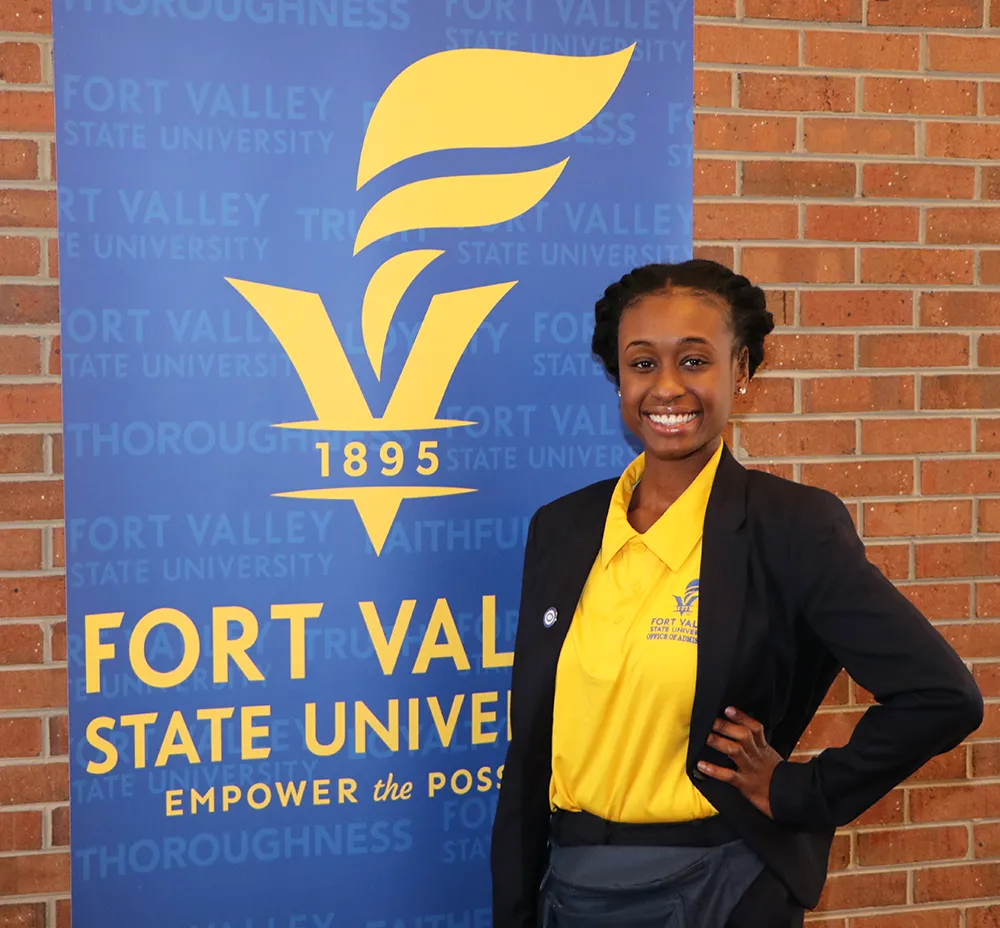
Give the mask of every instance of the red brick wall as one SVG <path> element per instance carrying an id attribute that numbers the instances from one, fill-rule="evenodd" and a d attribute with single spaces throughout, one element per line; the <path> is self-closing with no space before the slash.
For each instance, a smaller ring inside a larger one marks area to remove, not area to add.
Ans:
<path id="1" fill-rule="evenodd" d="M 874 558 L 972 663 L 988 701 L 986 723 L 969 744 L 935 761 L 837 838 L 830 886 L 814 923 L 829 928 L 1000 928 L 1000 581 L 1000 219 L 1000 0 L 696 0 L 696 239 L 699 251 L 730 263 L 766 284 L 780 326 L 765 370 L 752 388 L 733 437 L 747 461 L 835 491 L 851 504 Z M 68 853 L 62 510 L 50 18 L 46 0 L 0 0 L 0 799 L 0 928 L 68 928 Z M 844 740 L 869 697 L 841 679 L 802 746 L 808 751 Z"/>

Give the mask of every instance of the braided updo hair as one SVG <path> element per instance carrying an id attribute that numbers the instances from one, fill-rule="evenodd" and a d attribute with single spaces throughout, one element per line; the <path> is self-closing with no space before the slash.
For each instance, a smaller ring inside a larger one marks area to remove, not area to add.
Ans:
<path id="1" fill-rule="evenodd" d="M 747 348 L 749 359 L 749 374 L 751 378 L 764 359 L 764 339 L 774 328 L 773 315 L 767 310 L 765 293 L 745 277 L 714 261 L 695 259 L 675 264 L 651 264 L 636 268 L 608 287 L 603 296 L 595 305 L 595 324 L 592 340 L 592 351 L 615 381 L 619 383 L 618 340 L 619 323 L 623 312 L 644 296 L 677 288 L 722 299 L 729 307 L 736 352 Z"/>

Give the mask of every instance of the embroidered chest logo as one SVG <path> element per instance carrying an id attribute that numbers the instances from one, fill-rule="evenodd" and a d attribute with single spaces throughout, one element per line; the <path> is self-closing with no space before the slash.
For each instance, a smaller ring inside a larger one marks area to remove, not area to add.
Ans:
<path id="1" fill-rule="evenodd" d="M 651 621 L 646 640 L 679 642 L 697 645 L 698 635 L 698 621 L 695 615 L 699 597 L 699 580 L 695 579 L 688 584 L 682 595 L 674 594 L 675 605 L 671 616 L 656 616 Z"/>

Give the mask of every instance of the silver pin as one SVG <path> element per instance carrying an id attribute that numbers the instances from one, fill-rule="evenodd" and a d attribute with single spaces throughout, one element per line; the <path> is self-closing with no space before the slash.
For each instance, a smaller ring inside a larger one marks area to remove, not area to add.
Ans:
<path id="1" fill-rule="evenodd" d="M 554 607 L 550 607 L 545 612 L 543 616 L 543 625 L 547 628 L 551 628 L 555 623 L 558 616 L 558 612 Z"/>

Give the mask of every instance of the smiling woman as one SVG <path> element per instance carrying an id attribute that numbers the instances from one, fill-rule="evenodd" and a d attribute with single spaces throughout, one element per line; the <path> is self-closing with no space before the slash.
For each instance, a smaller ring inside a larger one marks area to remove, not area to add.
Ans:
<path id="1" fill-rule="evenodd" d="M 597 483 L 544 506 L 533 516 L 527 539 L 511 692 L 510 741 L 492 834 L 494 928 L 629 928 L 796 928 L 822 894 L 833 835 L 936 755 L 956 746 L 982 723 L 983 699 L 962 660 L 912 604 L 870 563 L 845 506 L 830 493 L 741 467 L 722 440 L 734 402 L 758 369 L 773 322 L 761 289 L 713 261 L 639 267 L 608 288 L 596 305 L 592 349 L 618 388 L 622 419 L 644 448 L 619 478 Z M 876 699 L 846 744 L 799 764 L 787 761 L 837 675 L 843 668 Z"/>

